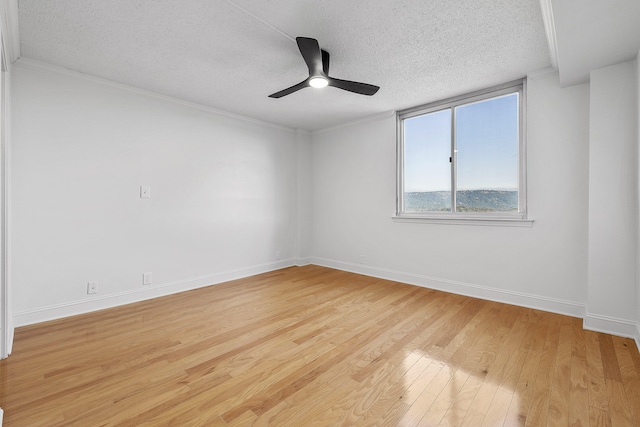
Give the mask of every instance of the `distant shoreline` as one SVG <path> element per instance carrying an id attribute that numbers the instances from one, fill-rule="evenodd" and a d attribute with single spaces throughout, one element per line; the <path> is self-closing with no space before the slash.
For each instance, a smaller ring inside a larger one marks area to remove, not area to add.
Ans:
<path id="1" fill-rule="evenodd" d="M 512 190 L 477 189 L 479 190 L 460 190 L 456 192 L 457 212 L 517 212 L 518 208 L 518 190 Z M 451 192 L 447 191 L 433 191 L 429 192 L 404 192 L 404 206 L 406 212 L 440 212 L 451 211 Z"/>

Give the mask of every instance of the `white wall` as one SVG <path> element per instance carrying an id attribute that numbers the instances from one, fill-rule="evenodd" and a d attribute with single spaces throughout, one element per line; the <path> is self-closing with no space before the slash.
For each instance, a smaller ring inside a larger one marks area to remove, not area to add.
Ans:
<path id="1" fill-rule="evenodd" d="M 556 74 L 542 74 L 528 80 L 527 109 L 528 206 L 534 224 L 531 228 L 469 225 L 413 224 L 394 222 L 396 162 L 395 117 L 389 114 L 347 126 L 309 134 L 224 115 L 99 81 L 20 61 L 13 72 L 13 94 L 12 211 L 14 304 L 16 324 L 21 325 L 139 300 L 295 264 L 313 263 L 475 296 L 579 316 L 588 308 L 586 327 L 603 330 L 602 323 L 635 325 L 640 316 L 640 280 L 636 282 L 637 208 L 638 110 L 632 108 L 632 118 L 613 113 L 638 102 L 638 91 L 627 91 L 640 76 L 631 63 L 595 71 L 593 83 L 561 89 Z M 152 199 L 139 199 L 139 185 L 151 184 Z M 99 294 L 86 296 L 86 283 L 99 281 Z M 142 286 L 143 272 L 153 272 L 154 284 Z M 621 191 L 608 191 L 612 184 Z"/>
<path id="2" fill-rule="evenodd" d="M 6 96 L 6 89 L 5 80 L 7 73 L 2 69 L 0 76 L 0 171 L 0 359 L 6 358 L 10 353 L 13 332 L 12 319 L 12 313 L 10 301 L 10 292 L 7 279 L 7 268 L 6 261 L 8 254 L 6 243 L 7 241 L 6 215 L 7 185 L 7 175 L 6 171 L 9 164 L 7 160 L 8 147 L 9 139 L 6 132 L 7 120 L 10 116 L 7 114 L 8 100 Z M 3 15 L 0 15 L 0 41 L 4 40 L 3 22 L 4 23 Z M 6 56 L 3 48 L 1 52 L 2 57 Z"/>
<path id="3" fill-rule="evenodd" d="M 589 202 L 589 252 L 588 275 L 588 303 L 585 324 L 587 328 L 631 336 L 635 335 L 635 322 L 637 313 L 635 292 L 636 284 L 636 253 L 638 218 L 637 196 L 638 192 L 638 160 L 637 96 L 635 62 L 627 62 L 592 71 L 590 81 Z"/>
<path id="4" fill-rule="evenodd" d="M 310 133 L 303 131 L 296 131 L 296 138 L 297 160 L 297 205 L 298 209 L 297 213 L 298 223 L 297 248 L 297 264 L 302 265 L 308 263 L 308 258 L 311 254 L 311 228 L 313 221 L 312 198 L 312 177 L 311 144 L 312 138 Z"/>
<path id="5" fill-rule="evenodd" d="M 6 61 L 6 69 L 2 71 L 1 80 L 2 86 L 1 90 L 0 115 L 1 126 L 0 169 L 0 272 L 0 359 L 8 356 L 12 351 L 14 331 L 12 300 L 11 278 L 9 261 L 11 257 L 9 204 L 10 198 L 10 182 L 11 128 L 10 124 L 11 120 L 11 65 Z M 2 39 L 7 40 L 3 34 Z M 3 51 L 4 56 L 7 53 Z"/>
<path id="6" fill-rule="evenodd" d="M 292 265 L 297 254 L 297 156 L 295 131 L 222 115 L 109 84 L 19 62 L 13 74 L 13 128 L 12 181 L 14 198 L 12 206 L 14 311 L 17 325 L 30 323 L 132 301 Z M 85 294 L 88 281 L 99 281 L 99 292 L 95 297 Z M 151 185 L 151 199 L 139 198 L 139 185 Z M 153 285 L 142 286 L 142 273 L 153 272 Z"/>
<path id="7" fill-rule="evenodd" d="M 313 246 L 314 262 L 344 269 L 472 295 L 581 316 L 586 305 L 588 206 L 588 151 L 589 87 L 585 84 L 561 90 L 556 73 L 528 81 L 528 200 L 530 216 L 535 220 L 532 228 L 486 226 L 396 223 L 391 218 L 395 211 L 396 156 L 395 117 L 389 117 L 313 134 Z M 360 264 L 360 255 L 366 255 L 366 264 Z"/>
<path id="8" fill-rule="evenodd" d="M 7 6 L 11 9 L 17 8 L 17 3 L 10 3 L 2 2 L 0 6 L 0 34 L 2 41 L 2 52 L 4 67 L 2 74 L 2 104 L 0 108 L 1 123 L 0 172 L 0 266 L 0 359 L 8 356 L 12 351 L 14 329 L 12 303 L 10 260 L 11 253 L 10 236 L 10 218 L 8 210 L 10 198 L 10 182 L 9 178 L 11 145 L 11 88 L 12 60 L 16 54 L 17 28 L 11 28 L 12 24 L 8 18 Z"/>
<path id="9" fill-rule="evenodd" d="M 638 221 L 637 226 L 636 254 L 636 344 L 640 350 L 640 213 L 637 217 Z M 636 59 L 635 69 L 636 73 L 636 90 L 637 134 L 637 143 L 640 148 L 640 51 Z M 637 201 L 640 205 L 640 172 L 637 176 L 639 180 L 637 183 L 638 188 Z M 640 171 L 640 149 L 638 151 L 638 171 Z M 639 210 L 640 211 L 640 206 L 638 206 Z"/>

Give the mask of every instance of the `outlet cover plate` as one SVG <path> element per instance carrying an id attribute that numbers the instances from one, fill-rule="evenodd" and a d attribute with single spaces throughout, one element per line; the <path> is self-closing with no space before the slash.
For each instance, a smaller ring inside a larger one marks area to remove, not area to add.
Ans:
<path id="1" fill-rule="evenodd" d="M 141 185 L 140 188 L 140 198 L 151 198 L 150 187 L 149 185 Z"/>
<path id="2" fill-rule="evenodd" d="M 87 294 L 97 294 L 98 282 L 88 282 L 87 287 Z"/>

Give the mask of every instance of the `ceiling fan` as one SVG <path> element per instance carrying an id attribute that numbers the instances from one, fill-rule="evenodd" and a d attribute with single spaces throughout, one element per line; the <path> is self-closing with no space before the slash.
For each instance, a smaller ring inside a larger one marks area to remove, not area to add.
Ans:
<path id="1" fill-rule="evenodd" d="M 326 50 L 321 50 L 316 39 L 304 37 L 297 37 L 296 41 L 300 51 L 309 69 L 309 77 L 303 81 L 295 85 L 281 91 L 268 95 L 272 98 L 280 98 L 307 87 L 321 88 L 328 86 L 334 87 L 355 93 L 369 96 L 373 95 L 379 90 L 379 86 L 357 82 L 338 79 L 329 76 L 329 54 Z"/>

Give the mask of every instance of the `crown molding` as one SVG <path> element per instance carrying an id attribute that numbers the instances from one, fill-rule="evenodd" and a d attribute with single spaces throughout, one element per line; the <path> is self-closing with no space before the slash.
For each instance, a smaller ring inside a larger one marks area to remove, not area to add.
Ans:
<path id="1" fill-rule="evenodd" d="M 20 68 L 44 70 L 73 77 L 122 90 L 179 105 L 196 109 L 216 115 L 251 123 L 292 133 L 297 131 L 291 128 L 230 112 L 183 100 L 169 96 L 123 84 L 99 77 L 68 69 L 63 67 L 28 58 L 21 57 L 13 64 Z"/>
<path id="2" fill-rule="evenodd" d="M 548 46 L 551 63 L 554 69 L 558 70 L 558 56 L 557 39 L 555 27 L 555 24 L 552 6 L 552 0 L 540 0 L 542 14 Z"/>

